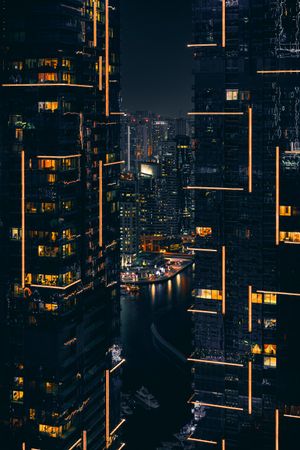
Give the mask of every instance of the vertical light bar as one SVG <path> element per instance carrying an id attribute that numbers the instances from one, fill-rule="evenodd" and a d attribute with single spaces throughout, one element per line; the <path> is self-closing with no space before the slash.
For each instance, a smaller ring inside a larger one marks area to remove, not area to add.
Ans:
<path id="1" fill-rule="evenodd" d="M 127 132 L 128 142 L 127 146 L 128 150 L 128 170 L 130 173 L 131 167 L 131 129 L 129 124 L 127 130 L 129 131 Z"/>
<path id="2" fill-rule="evenodd" d="M 224 245 L 222 248 L 222 314 L 225 315 L 226 311 L 226 248 Z"/>
<path id="3" fill-rule="evenodd" d="M 22 444 L 22 450 L 26 450 L 26 444 L 24 441 Z"/>
<path id="4" fill-rule="evenodd" d="M 102 91 L 103 89 L 103 57 L 101 56 L 99 56 L 99 63 L 98 61 L 99 67 L 99 91 Z"/>
<path id="5" fill-rule="evenodd" d="M 105 80 L 106 102 L 106 116 L 108 117 L 110 113 L 110 109 L 109 104 L 110 100 L 109 93 L 110 95 L 109 88 L 109 70 L 110 66 L 109 55 L 110 48 L 109 43 L 109 0 L 105 0 Z"/>
<path id="6" fill-rule="evenodd" d="M 253 402 L 252 397 L 252 388 L 253 378 L 252 369 L 253 371 L 252 361 L 249 361 L 248 366 L 248 412 L 250 416 L 252 413 L 252 406 Z"/>
<path id="7" fill-rule="evenodd" d="M 100 159 L 99 164 L 99 245 L 101 249 L 103 245 L 103 163 Z"/>
<path id="8" fill-rule="evenodd" d="M 248 162 L 248 189 L 249 193 L 252 193 L 253 187 L 253 112 L 252 107 L 249 107 L 248 110 Z"/>
<path id="9" fill-rule="evenodd" d="M 252 323 L 252 286 L 248 286 L 248 332 L 251 333 L 252 333 L 253 328 Z"/>
<path id="10" fill-rule="evenodd" d="M 93 44 L 96 49 L 97 46 L 97 4 L 98 0 L 94 0 L 93 5 Z"/>
<path id="11" fill-rule="evenodd" d="M 225 48 L 226 46 L 226 0 L 222 0 L 222 47 Z"/>
<path id="12" fill-rule="evenodd" d="M 280 242 L 280 232 L 279 228 L 280 224 L 280 148 L 276 146 L 276 245 L 278 246 Z"/>
<path id="13" fill-rule="evenodd" d="M 87 431 L 83 431 L 82 440 L 83 446 L 82 444 L 83 450 L 87 450 Z"/>
<path id="14" fill-rule="evenodd" d="M 226 443 L 225 439 L 222 439 L 222 450 L 226 450 Z"/>
<path id="15" fill-rule="evenodd" d="M 280 410 L 276 409 L 275 414 L 275 450 L 279 450 L 279 411 Z"/>
<path id="16" fill-rule="evenodd" d="M 21 152 L 21 231 L 22 235 L 21 246 L 21 281 L 22 289 L 26 288 L 25 287 L 25 233 L 26 229 L 25 218 L 25 188 L 26 190 L 25 183 L 25 153 L 23 149 Z"/>
<path id="17" fill-rule="evenodd" d="M 106 369 L 105 376 L 105 406 L 106 404 L 105 412 L 106 438 L 106 448 L 108 448 L 110 444 L 110 371 Z"/>

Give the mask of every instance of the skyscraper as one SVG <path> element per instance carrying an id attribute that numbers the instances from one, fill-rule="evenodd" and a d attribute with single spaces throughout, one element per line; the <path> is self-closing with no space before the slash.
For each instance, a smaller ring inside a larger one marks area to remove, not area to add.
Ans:
<path id="1" fill-rule="evenodd" d="M 1 254 L 4 261 L 0 279 L 1 304 L 0 417 L 1 447 L 10 450 L 50 449 L 63 450 L 79 448 L 93 450 L 120 448 L 119 426 L 124 422 L 120 419 L 118 370 L 122 362 L 118 340 L 119 314 L 119 239 L 118 183 L 119 173 L 119 0 L 14 1 L 2 0 L 1 5 L 1 155 Z"/>
<path id="2" fill-rule="evenodd" d="M 298 1 L 193 0 L 194 40 L 189 46 L 193 53 L 195 73 L 194 109 L 196 148 L 196 183 L 186 187 L 196 192 L 196 266 L 194 302 L 190 309 L 194 328 L 194 351 L 189 359 L 192 365 L 194 391 L 190 399 L 197 424 L 195 432 L 188 439 L 195 442 L 196 448 L 243 449 L 264 449 L 286 450 L 294 448 L 300 437 L 300 391 L 297 379 L 297 368 L 299 333 L 298 325 L 300 285 L 297 269 L 299 262 L 299 200 L 296 194 L 299 184 L 299 157 L 300 43 L 299 39 L 300 5 Z"/>

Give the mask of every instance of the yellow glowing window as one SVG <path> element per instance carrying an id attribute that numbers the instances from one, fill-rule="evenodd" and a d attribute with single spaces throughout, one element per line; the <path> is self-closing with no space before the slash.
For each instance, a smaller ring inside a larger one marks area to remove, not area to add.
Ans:
<path id="1" fill-rule="evenodd" d="M 52 247 L 41 245 L 39 245 L 38 248 L 38 256 L 43 257 L 57 257 L 59 253 L 59 247 Z"/>
<path id="2" fill-rule="evenodd" d="M 58 284 L 58 279 L 59 279 L 58 275 L 46 274 L 38 274 L 37 277 L 37 283 L 42 285 L 57 286 Z"/>
<path id="3" fill-rule="evenodd" d="M 48 67 L 57 68 L 58 64 L 58 59 L 47 58 L 43 58 L 38 60 L 38 66 L 41 67 Z"/>
<path id="4" fill-rule="evenodd" d="M 39 159 L 38 164 L 38 168 L 40 169 L 53 170 L 57 170 L 57 165 L 58 161 L 54 159 Z"/>
<path id="5" fill-rule="evenodd" d="M 24 378 L 22 377 L 15 377 L 14 382 L 15 380 L 15 384 L 19 387 L 23 387 L 24 383 Z"/>
<path id="6" fill-rule="evenodd" d="M 12 401 L 15 402 L 22 403 L 23 401 L 24 396 L 24 392 L 21 390 L 13 390 L 12 393 Z"/>
<path id="7" fill-rule="evenodd" d="M 44 306 L 45 310 L 49 312 L 52 312 L 57 310 L 58 308 L 58 307 L 57 303 L 45 303 Z"/>
<path id="8" fill-rule="evenodd" d="M 280 241 L 283 242 L 293 242 L 300 243 L 300 232 L 288 232 L 284 231 L 283 233 L 281 230 L 280 235 Z"/>
<path id="9" fill-rule="evenodd" d="M 49 184 L 53 184 L 55 183 L 57 178 L 55 174 L 48 174 L 47 176 L 47 180 Z"/>
<path id="10" fill-rule="evenodd" d="M 38 105 L 38 110 L 39 112 L 44 111 L 52 111 L 52 112 L 58 109 L 58 102 L 56 101 L 46 101 L 44 102 L 39 102 Z"/>
<path id="11" fill-rule="evenodd" d="M 32 275 L 31 273 L 27 273 L 25 279 L 25 284 L 32 284 Z"/>
<path id="12" fill-rule="evenodd" d="M 73 202 L 71 201 L 63 201 L 62 204 L 62 209 L 68 211 L 72 210 L 73 204 Z"/>
<path id="13" fill-rule="evenodd" d="M 277 295 L 275 294 L 267 293 L 269 294 L 264 294 L 264 303 L 267 304 L 277 304 Z"/>
<path id="14" fill-rule="evenodd" d="M 264 367 L 272 368 L 276 368 L 277 364 L 277 360 L 276 357 L 265 357 L 264 360 Z"/>
<path id="15" fill-rule="evenodd" d="M 264 353 L 270 355 L 276 355 L 277 346 L 274 344 L 264 344 Z"/>
<path id="16" fill-rule="evenodd" d="M 72 233 L 71 229 L 65 229 L 64 231 L 63 229 L 62 235 L 63 239 L 71 239 L 72 237 Z"/>
<path id="17" fill-rule="evenodd" d="M 11 231 L 10 235 L 12 240 L 21 240 L 22 236 L 22 230 L 19 228 L 12 228 Z"/>
<path id="18" fill-rule="evenodd" d="M 254 293 L 252 293 L 252 303 L 256 303 L 261 304 L 262 302 L 262 296 L 263 298 L 262 294 Z"/>
<path id="19" fill-rule="evenodd" d="M 29 419 L 31 420 L 35 420 L 36 416 L 36 410 L 32 408 L 30 408 L 29 411 Z"/>
<path id="20" fill-rule="evenodd" d="M 66 244 L 62 246 L 62 252 L 63 256 L 68 256 L 73 254 L 74 252 L 73 253 L 73 248 L 71 244 Z"/>
<path id="21" fill-rule="evenodd" d="M 211 236 L 212 234 L 212 228 L 208 227 L 197 227 L 196 230 L 196 234 L 201 237 Z"/>
<path id="22" fill-rule="evenodd" d="M 54 212 L 56 208 L 56 204 L 52 202 L 43 202 L 41 206 L 41 211 L 44 213 L 49 213 Z"/>
<path id="23" fill-rule="evenodd" d="M 199 289 L 197 290 L 196 291 L 196 297 L 198 298 L 209 299 L 218 300 L 222 300 L 222 291 L 217 290 Z"/>
<path id="24" fill-rule="evenodd" d="M 58 389 L 58 387 L 56 383 L 50 382 L 46 382 L 44 385 L 45 391 L 49 394 L 56 394 Z"/>
<path id="25" fill-rule="evenodd" d="M 17 128 L 16 127 L 15 134 L 16 140 L 18 140 L 20 142 L 24 141 L 23 140 L 23 129 Z"/>
<path id="26" fill-rule="evenodd" d="M 58 81 L 58 77 L 57 73 L 51 72 L 47 73 L 39 73 L 38 76 L 38 80 L 40 83 L 51 82 L 56 82 Z"/>
<path id="27" fill-rule="evenodd" d="M 292 214 L 292 207 L 290 206 L 280 206 L 280 216 L 291 216 Z"/>
<path id="28" fill-rule="evenodd" d="M 262 353 L 262 349 L 258 344 L 254 344 L 256 345 L 252 346 L 252 350 L 251 350 L 253 354 L 260 354 Z"/>
<path id="29" fill-rule="evenodd" d="M 68 59 L 62 59 L 62 67 L 71 68 L 71 61 Z"/>
<path id="30" fill-rule="evenodd" d="M 62 78 L 63 81 L 68 83 L 69 85 L 71 82 L 71 77 L 70 73 L 63 73 Z"/>
<path id="31" fill-rule="evenodd" d="M 63 273 L 62 278 L 63 284 L 66 285 L 72 282 L 73 282 L 74 278 L 75 278 L 73 274 L 71 273 L 73 272 L 68 272 L 64 274 Z"/>
<path id="32" fill-rule="evenodd" d="M 233 101 L 238 100 L 239 90 L 237 89 L 227 89 L 226 92 L 226 100 L 229 101 Z"/>
<path id="33" fill-rule="evenodd" d="M 26 212 L 29 213 L 37 213 L 37 208 L 35 203 L 31 202 L 27 202 L 26 205 Z"/>
<path id="34" fill-rule="evenodd" d="M 41 424 L 39 424 L 39 432 L 42 433 L 48 434 L 49 436 L 54 438 L 59 437 L 62 435 L 62 426 L 52 426 Z"/>

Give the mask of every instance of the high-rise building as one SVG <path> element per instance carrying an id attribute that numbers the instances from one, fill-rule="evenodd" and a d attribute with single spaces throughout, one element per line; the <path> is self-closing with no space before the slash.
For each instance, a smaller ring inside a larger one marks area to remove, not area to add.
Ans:
<path id="1" fill-rule="evenodd" d="M 122 267 L 132 266 L 137 257 L 139 252 L 139 226 L 140 208 L 137 177 L 134 173 L 125 171 L 121 174 L 120 185 L 120 232 L 121 254 L 121 261 Z"/>
<path id="2" fill-rule="evenodd" d="M 0 375 L 0 420 L 1 448 L 8 450 L 54 450 L 120 448 L 120 426 L 123 422 L 119 410 L 119 371 L 122 361 L 118 344 L 119 311 L 119 236 L 118 188 L 119 178 L 119 0 L 43 0 L 15 1 L 1 0 L 1 99 L 0 116 L 1 212 L 0 216 L 2 268 L 0 278 L 0 318 L 1 340 Z"/>
<path id="3" fill-rule="evenodd" d="M 190 309 L 193 318 L 194 338 L 194 351 L 190 358 L 194 377 L 192 395 L 189 401 L 193 406 L 196 428 L 189 440 L 195 442 L 196 448 L 240 449 L 289 450 L 296 447 L 300 434 L 300 390 L 297 376 L 299 331 L 298 326 L 300 288 L 299 267 L 299 200 L 298 196 L 300 151 L 299 138 L 300 70 L 299 36 L 300 6 L 298 1 L 260 0 L 211 0 L 193 0 L 194 26 L 193 42 L 189 46 L 194 56 L 194 109 L 196 148 L 196 182 L 186 188 L 196 191 L 196 224 L 197 238 L 195 248 L 196 264 L 194 302 Z"/>

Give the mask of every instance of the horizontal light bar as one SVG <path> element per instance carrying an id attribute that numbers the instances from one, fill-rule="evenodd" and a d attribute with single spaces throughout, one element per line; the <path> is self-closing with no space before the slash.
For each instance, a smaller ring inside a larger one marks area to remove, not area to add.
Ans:
<path id="1" fill-rule="evenodd" d="M 233 188 L 210 186 L 188 186 L 183 189 L 188 190 L 207 190 L 224 191 L 244 191 L 244 188 Z"/>
<path id="2" fill-rule="evenodd" d="M 218 250 L 214 249 L 197 248 L 193 248 L 187 247 L 187 250 L 198 252 L 218 252 Z"/>
<path id="3" fill-rule="evenodd" d="M 238 411 L 243 411 L 243 408 L 227 406 L 223 405 L 212 404 L 198 401 L 194 401 L 190 403 L 197 405 L 210 407 L 220 409 L 224 409 Z"/>
<path id="4" fill-rule="evenodd" d="M 260 70 L 256 72 L 259 74 L 283 74 L 296 73 L 300 73 L 300 70 L 298 69 L 291 69 L 289 70 Z"/>
<path id="5" fill-rule="evenodd" d="M 208 112 L 189 112 L 188 115 L 193 116 L 193 115 L 196 116 L 240 116 L 244 115 L 244 112 L 212 112 L 206 111 Z"/>
<path id="6" fill-rule="evenodd" d="M 215 43 L 211 43 L 209 44 L 187 44 L 187 48 L 191 48 L 206 47 L 216 47 L 219 45 Z"/>
<path id="7" fill-rule="evenodd" d="M 296 419 L 300 419 L 300 416 L 296 415 L 284 414 L 284 417 Z"/>
<path id="8" fill-rule="evenodd" d="M 125 116 L 128 115 L 124 112 L 110 112 L 110 115 L 112 115 L 119 116 L 117 115 L 121 116 Z"/>
<path id="9" fill-rule="evenodd" d="M 3 87 L 71 87 L 86 88 L 90 88 L 88 89 L 95 87 L 92 85 L 75 84 L 59 83 L 28 83 L 20 84 L 22 83 L 18 84 L 2 84 Z"/>
<path id="10" fill-rule="evenodd" d="M 119 428 L 124 424 L 126 420 L 124 419 L 122 419 L 120 423 L 110 432 L 110 436 L 114 435 Z"/>
<path id="11" fill-rule="evenodd" d="M 300 242 L 295 242 L 287 241 L 283 241 L 284 244 L 291 245 L 299 245 L 300 243 Z"/>
<path id="12" fill-rule="evenodd" d="M 193 309 L 191 308 L 187 310 L 187 312 L 203 314 L 213 315 L 217 315 L 218 313 L 215 311 L 203 310 Z"/>
<path id="13" fill-rule="evenodd" d="M 110 373 L 113 373 L 115 371 L 127 361 L 124 359 L 122 359 L 117 365 L 110 370 Z"/>
<path id="14" fill-rule="evenodd" d="M 108 163 L 103 164 L 103 166 L 108 167 L 106 166 L 120 165 L 125 164 L 125 161 L 123 160 L 121 161 L 119 161 Z"/>
<path id="15" fill-rule="evenodd" d="M 276 291 L 272 291 L 258 290 L 257 293 L 268 294 L 282 295 L 293 296 L 300 296 L 300 293 L 292 293 Z"/>
<path id="16" fill-rule="evenodd" d="M 33 284 L 29 285 L 32 287 L 41 288 L 50 289 L 65 290 L 72 286 L 77 284 L 81 282 L 82 280 L 80 279 L 64 287 L 58 286 L 51 286 L 45 285 Z"/>
<path id="17" fill-rule="evenodd" d="M 240 367 L 244 367 L 243 364 L 235 363 L 230 363 L 222 361 L 216 361 L 200 359 L 191 358 L 187 358 L 188 361 L 192 362 L 208 364 L 219 365 L 225 366 Z"/>
<path id="18" fill-rule="evenodd" d="M 70 155 L 62 155 L 64 156 L 56 155 L 37 155 L 36 158 L 39 159 L 59 159 L 76 158 L 80 158 L 81 156 L 81 154 L 74 154 Z"/>
<path id="19" fill-rule="evenodd" d="M 283 153 L 290 154 L 300 154 L 300 150 L 294 150 L 290 151 L 286 151 Z"/>
<path id="20" fill-rule="evenodd" d="M 187 440 L 190 441 L 203 443 L 208 444 L 214 445 L 218 445 L 218 442 L 209 440 L 205 440 L 191 437 L 188 437 Z"/>

